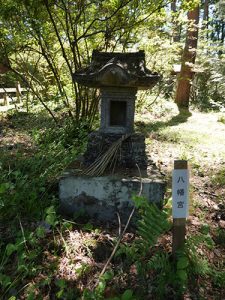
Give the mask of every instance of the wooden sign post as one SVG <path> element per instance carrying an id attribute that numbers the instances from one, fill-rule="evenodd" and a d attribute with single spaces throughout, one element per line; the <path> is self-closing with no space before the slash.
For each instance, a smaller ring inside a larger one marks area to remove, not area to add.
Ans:
<path id="1" fill-rule="evenodd" d="M 188 166 L 187 161 L 183 160 L 175 160 L 174 163 L 174 168 L 172 182 L 172 204 L 173 226 L 172 249 L 172 253 L 174 258 L 176 255 L 176 251 L 180 249 L 184 246 L 186 230 L 186 219 L 189 214 L 189 177 Z"/>

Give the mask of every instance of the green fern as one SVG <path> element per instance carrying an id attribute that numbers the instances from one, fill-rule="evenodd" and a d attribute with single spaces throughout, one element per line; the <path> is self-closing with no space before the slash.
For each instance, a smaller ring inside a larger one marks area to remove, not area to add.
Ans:
<path id="1" fill-rule="evenodd" d="M 166 252 L 159 252 L 157 253 L 151 257 L 147 264 L 147 269 L 149 270 L 153 270 L 157 271 L 166 270 L 170 269 L 171 263 L 170 265 L 169 256 Z"/>
<path id="2" fill-rule="evenodd" d="M 142 204 L 141 209 L 141 218 L 138 222 L 137 234 L 138 233 L 140 237 L 140 238 L 136 243 L 137 247 L 141 250 L 142 254 L 142 255 L 146 254 L 150 247 L 154 246 L 156 243 L 160 235 L 169 230 L 171 226 L 168 221 L 168 216 L 166 212 L 162 210 L 159 209 L 156 205 L 152 203 L 148 203 L 147 200 Z"/>
<path id="3" fill-rule="evenodd" d="M 139 215 L 140 219 L 137 222 L 137 233 L 139 237 L 132 245 L 126 244 L 121 244 L 116 254 L 116 257 L 124 255 L 126 256 L 126 258 L 133 262 L 139 260 L 145 256 L 151 247 L 155 245 L 160 235 L 169 230 L 171 226 L 168 220 L 168 215 L 166 211 L 161 210 L 154 204 L 148 202 L 146 198 L 138 196 L 133 196 L 133 200 L 135 204 L 139 211 Z"/>
<path id="4" fill-rule="evenodd" d="M 194 274 L 201 276 L 205 276 L 209 274 L 211 270 L 210 267 L 209 262 L 205 259 L 203 259 L 198 256 L 196 256 L 194 260 L 192 257 L 191 266 L 191 272 Z"/>
<path id="5" fill-rule="evenodd" d="M 224 291 L 225 289 L 224 285 L 225 279 L 225 271 L 212 270 L 212 275 L 213 283 L 217 286 L 223 289 Z"/>
<path id="6" fill-rule="evenodd" d="M 166 295 L 167 295 L 168 291 L 175 281 L 176 279 L 176 273 L 173 265 L 170 261 L 169 256 L 166 252 L 158 252 L 152 256 L 147 263 L 147 267 L 146 268 L 148 272 L 150 271 L 154 271 L 154 277 L 152 278 L 153 284 L 154 285 L 152 285 L 155 298 L 156 299 L 165 299 Z"/>
<path id="7" fill-rule="evenodd" d="M 201 257 L 197 250 L 201 245 L 205 245 L 207 248 L 211 249 L 213 242 L 211 238 L 207 235 L 202 234 L 199 234 L 192 236 L 187 239 L 185 247 L 184 252 L 188 258 L 190 263 L 189 268 L 189 273 L 201 276 L 205 276 L 209 274 L 210 272 L 210 267 L 209 263 L 206 259 Z"/>

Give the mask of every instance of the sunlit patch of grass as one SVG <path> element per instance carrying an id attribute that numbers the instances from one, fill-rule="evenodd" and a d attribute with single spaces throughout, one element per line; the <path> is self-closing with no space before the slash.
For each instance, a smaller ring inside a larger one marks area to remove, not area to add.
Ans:
<path id="1" fill-rule="evenodd" d="M 161 132 L 160 133 L 157 138 L 158 140 L 165 141 L 173 143 L 180 143 L 181 139 L 181 136 L 179 132 L 176 132 L 168 130 L 164 130 Z"/>
<path id="2" fill-rule="evenodd" d="M 221 159 L 225 158 L 225 130 L 222 125 L 217 122 L 217 114 L 207 114 L 193 113 L 193 116 L 188 119 L 186 123 L 181 123 L 175 126 L 169 126 L 162 128 L 159 132 L 160 140 L 164 140 L 179 144 L 180 146 L 184 145 L 188 157 L 194 159 L 196 164 L 202 161 L 208 161 L 220 158 Z"/>
<path id="3" fill-rule="evenodd" d="M 217 172 L 217 173 L 212 176 L 212 180 L 211 180 L 214 185 L 217 185 L 223 187 L 221 186 L 225 186 L 225 167 L 224 167 Z"/>
<path id="4" fill-rule="evenodd" d="M 220 115 L 222 116 L 219 116 L 217 121 L 222 123 L 225 124 L 225 115 Z"/>
<path id="5" fill-rule="evenodd" d="M 178 130 L 176 126 L 176 128 L 172 127 L 168 127 L 162 130 L 161 130 L 159 135 L 161 140 L 169 141 L 169 142 L 182 144 L 186 146 L 187 148 L 191 148 L 197 145 L 206 139 L 208 139 L 208 135 L 206 134 L 204 134 L 200 136 L 199 135 L 196 131 L 186 130 Z"/>

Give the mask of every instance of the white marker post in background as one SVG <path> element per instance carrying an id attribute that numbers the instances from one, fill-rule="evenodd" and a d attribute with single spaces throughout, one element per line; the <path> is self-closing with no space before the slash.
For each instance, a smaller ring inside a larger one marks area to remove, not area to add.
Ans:
<path id="1" fill-rule="evenodd" d="M 175 258 L 177 250 L 183 247 L 185 241 L 186 227 L 186 219 L 189 215 L 189 174 L 187 161 L 183 160 L 174 161 L 174 168 L 172 182 L 172 205 L 173 225 L 173 229 L 172 252 Z"/>

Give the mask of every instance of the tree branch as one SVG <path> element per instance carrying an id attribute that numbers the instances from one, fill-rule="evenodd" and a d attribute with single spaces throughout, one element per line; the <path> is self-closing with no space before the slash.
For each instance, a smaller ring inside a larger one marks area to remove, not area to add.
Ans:
<path id="1" fill-rule="evenodd" d="M 44 3 L 46 7 L 47 11 L 53 26 L 55 32 L 59 43 L 60 45 L 63 56 L 69 69 L 71 76 L 71 78 L 73 74 L 72 69 L 67 56 L 65 50 L 60 36 L 58 31 L 57 26 L 53 17 L 50 9 L 48 4 L 48 0 L 44 0 Z"/>

